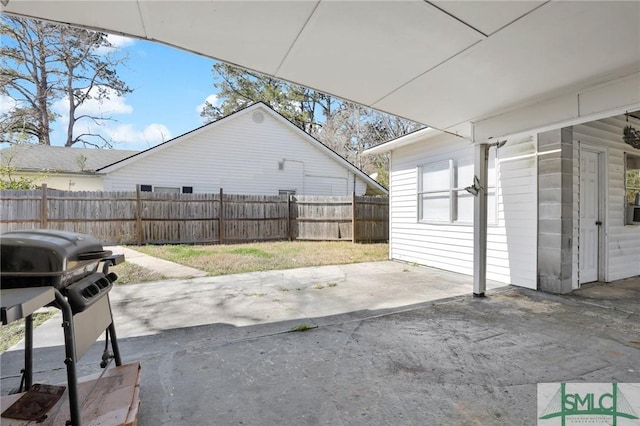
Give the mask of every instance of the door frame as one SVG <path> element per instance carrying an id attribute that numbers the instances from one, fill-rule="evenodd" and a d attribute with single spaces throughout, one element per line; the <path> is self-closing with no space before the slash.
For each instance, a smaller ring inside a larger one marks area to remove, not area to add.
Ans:
<path id="1" fill-rule="evenodd" d="M 598 281 L 603 282 L 608 282 L 608 268 L 609 264 L 608 251 L 608 231 L 609 225 L 608 202 L 608 194 L 609 192 L 607 183 L 608 163 L 608 151 L 606 147 L 589 144 L 578 141 L 578 185 L 580 185 L 580 180 L 582 175 L 581 164 L 581 155 L 583 151 L 586 151 L 597 154 L 598 164 L 598 213 L 599 219 L 604 223 L 599 227 L 598 234 L 598 246 L 597 250 L 598 256 Z M 582 284 L 578 275 L 577 285 L 579 289 Z M 578 265 L 577 271 L 580 272 L 579 258 L 579 252 L 577 257 Z M 578 221 L 580 217 L 580 212 L 578 209 L 577 217 Z M 579 198 L 577 207 L 581 208 Z M 581 231 L 578 226 L 578 237 Z"/>

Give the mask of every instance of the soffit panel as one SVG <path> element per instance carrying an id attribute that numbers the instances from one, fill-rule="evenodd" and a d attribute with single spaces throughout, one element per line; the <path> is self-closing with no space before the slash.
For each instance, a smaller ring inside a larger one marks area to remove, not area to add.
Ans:
<path id="1" fill-rule="evenodd" d="M 154 2 L 141 1 L 140 6 L 149 38 L 159 40 L 181 48 L 273 75 L 317 4 L 316 1 L 179 1 Z"/>
<path id="2" fill-rule="evenodd" d="M 431 3 L 485 34 L 490 35 L 533 10 L 547 1 L 448 1 L 431 1 Z"/>
<path id="3" fill-rule="evenodd" d="M 374 107 L 442 129 L 458 123 L 491 117 L 510 108 L 567 92 L 569 87 L 587 88 L 595 80 L 603 82 L 621 75 L 622 70 L 640 70 L 640 2 L 549 2 L 476 44 L 483 36 L 426 2 L 322 2 L 316 8 L 317 2 L 233 2 L 77 1 L 48 1 L 8 0 L 7 12 L 156 40 L 273 75 L 282 59 L 286 58 L 276 76 L 369 105 L 384 96 Z M 495 3 L 479 2 L 487 13 L 474 6 L 458 10 L 457 3 L 437 4 L 480 30 L 490 31 L 527 9 L 510 2 L 500 4 L 510 13 L 500 11 Z M 500 19 L 493 20 L 491 13 L 499 13 Z"/>
<path id="4" fill-rule="evenodd" d="M 370 104 L 405 83 L 482 39 L 483 36 L 434 7 L 422 1 L 387 2 L 327 1 L 320 4 L 307 24 L 277 74 L 281 78 L 296 82 L 361 103 Z"/>
<path id="5" fill-rule="evenodd" d="M 640 2 L 552 2 L 540 8 L 453 59 L 409 83 L 373 106 L 442 129 L 466 121 L 470 121 L 517 105 L 542 99 L 569 87 L 586 86 L 591 82 L 622 75 L 640 69 Z"/>
<path id="6" fill-rule="evenodd" d="M 35 17 L 51 21 L 83 26 L 88 28 L 105 29 L 113 33 L 122 33 L 137 37 L 145 37 L 144 27 L 141 22 L 137 1 L 120 1 L 116 2 L 110 1 L 36 1 L 26 0 L 20 1 L 10 0 L 7 6 L 2 8 L 16 14 Z"/>

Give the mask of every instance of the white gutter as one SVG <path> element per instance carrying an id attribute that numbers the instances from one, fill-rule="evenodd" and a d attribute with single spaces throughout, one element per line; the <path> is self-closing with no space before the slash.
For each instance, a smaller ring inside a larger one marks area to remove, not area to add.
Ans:
<path id="1" fill-rule="evenodd" d="M 415 143 L 419 141 L 426 140 L 445 133 L 441 131 L 431 128 L 424 128 L 387 142 L 368 149 L 362 152 L 363 155 L 370 155 L 383 153 L 391 151 L 397 148 Z"/>

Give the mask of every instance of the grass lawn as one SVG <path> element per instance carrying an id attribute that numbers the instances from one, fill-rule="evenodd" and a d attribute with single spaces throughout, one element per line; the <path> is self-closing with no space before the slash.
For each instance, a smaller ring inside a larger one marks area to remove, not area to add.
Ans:
<path id="1" fill-rule="evenodd" d="M 229 245 L 173 245 L 130 247 L 133 249 L 155 257 L 161 258 L 204 271 L 211 275 L 221 275 L 260 271 L 289 269 L 302 267 L 380 261 L 388 259 L 388 244 L 354 244 L 348 242 L 300 241 L 279 241 Z"/>
<path id="2" fill-rule="evenodd" d="M 123 284 L 147 282 L 152 281 L 157 281 L 165 279 L 163 275 L 151 270 L 129 262 L 125 262 L 115 266 L 110 267 L 108 271 L 116 273 L 119 278 L 115 281 L 115 285 Z"/>
<path id="3" fill-rule="evenodd" d="M 24 319 L 20 319 L 7 325 L 0 325 L 0 353 L 4 352 L 24 338 Z M 33 313 L 33 328 L 35 328 L 56 314 L 57 310 L 48 310 L 41 312 Z"/>

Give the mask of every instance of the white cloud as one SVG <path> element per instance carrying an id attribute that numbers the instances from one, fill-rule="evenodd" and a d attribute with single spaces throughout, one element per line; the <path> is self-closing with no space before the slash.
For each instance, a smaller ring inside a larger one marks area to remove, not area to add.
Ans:
<path id="1" fill-rule="evenodd" d="M 107 36 L 107 41 L 112 45 L 109 47 L 103 46 L 95 50 L 95 53 L 99 55 L 107 55 L 115 52 L 122 49 L 130 46 L 134 44 L 135 39 L 117 35 L 109 34 Z"/>
<path id="2" fill-rule="evenodd" d="M 14 99 L 8 96 L 4 95 L 0 95 L 0 114 L 4 114 L 9 112 L 13 110 L 18 106 L 18 102 Z"/>
<path id="3" fill-rule="evenodd" d="M 102 129 L 107 138 L 113 141 L 117 149 L 146 149 L 171 139 L 172 135 L 169 129 L 163 124 L 154 123 L 146 126 L 143 130 L 137 129 L 133 124 L 123 124 L 112 126 L 106 126 Z"/>
<path id="4" fill-rule="evenodd" d="M 100 135 L 113 144 L 115 149 L 122 149 L 141 150 L 149 148 L 172 138 L 172 134 L 164 124 L 155 123 L 147 125 L 141 129 L 136 125 L 112 120 L 108 118 L 132 114 L 134 109 L 123 96 L 118 96 L 112 89 L 104 88 L 109 95 L 109 99 L 89 99 L 76 109 L 76 116 L 84 115 L 106 118 L 96 120 L 84 118 L 75 123 L 74 131 L 75 135 L 82 134 Z M 69 122 L 68 111 L 69 99 L 65 98 L 54 103 L 52 109 L 61 116 L 58 120 L 64 130 Z M 99 143 L 101 142 L 95 138 L 89 137 L 87 139 Z M 97 94 L 98 88 L 94 88 Z"/>
<path id="5" fill-rule="evenodd" d="M 217 106 L 219 101 L 218 97 L 216 94 L 212 94 L 208 96 L 207 97 L 203 103 L 199 104 L 196 108 L 196 112 L 200 115 L 205 107 L 207 101 L 208 102 L 213 105 Z"/>
<path id="6" fill-rule="evenodd" d="M 76 111 L 76 116 L 84 115 L 108 117 L 120 114 L 131 114 L 133 111 L 133 107 L 126 103 L 125 97 L 119 95 L 112 89 L 105 87 L 95 86 L 90 93 L 94 98 L 89 99 L 79 106 Z M 54 111 L 62 116 L 62 120 L 68 122 L 69 98 L 64 98 L 55 102 L 52 107 Z M 105 90 L 109 99 L 104 98 L 99 100 L 95 98 L 99 90 Z"/>
<path id="7" fill-rule="evenodd" d="M 107 40 L 111 43 L 113 47 L 119 49 L 130 46 L 134 44 L 135 40 L 131 38 L 123 36 L 111 34 L 107 34 Z"/>

